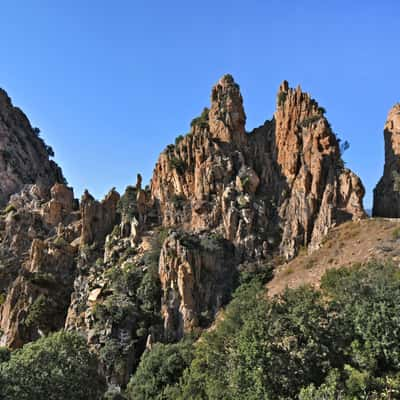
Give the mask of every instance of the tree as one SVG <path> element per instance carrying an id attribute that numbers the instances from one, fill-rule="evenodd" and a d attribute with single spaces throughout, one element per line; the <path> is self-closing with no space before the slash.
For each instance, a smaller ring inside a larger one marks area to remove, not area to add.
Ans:
<path id="1" fill-rule="evenodd" d="M 151 351 L 144 353 L 141 361 L 135 374 L 131 379 L 127 389 L 128 398 L 131 400 L 148 400 L 175 399 L 174 391 L 172 387 L 178 382 L 185 368 L 189 366 L 192 358 L 192 343 L 189 341 L 184 341 L 177 344 L 156 344 Z"/>
<path id="2" fill-rule="evenodd" d="M 97 359 L 88 350 L 85 339 L 78 334 L 61 331 L 40 339 L 35 342 L 26 345 L 21 349 L 13 351 L 9 361 L 0 364 L 0 374 L 2 382 L 1 395 L 8 400 L 63 400 L 67 399 L 82 400 L 98 400 L 105 388 L 104 382 L 98 371 Z"/>

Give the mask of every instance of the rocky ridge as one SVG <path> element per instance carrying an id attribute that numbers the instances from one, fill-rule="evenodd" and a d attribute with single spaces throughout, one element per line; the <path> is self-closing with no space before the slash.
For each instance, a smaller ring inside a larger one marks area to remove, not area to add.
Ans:
<path id="1" fill-rule="evenodd" d="M 0 88 L 0 203 L 0 207 L 7 203 L 10 195 L 15 193 L 22 189 L 23 185 L 28 184 L 39 184 L 48 188 L 57 182 L 64 183 L 65 181 L 61 170 L 55 162 L 48 157 L 55 156 L 52 148 L 45 144 L 39 136 L 40 131 L 36 128 L 33 129 L 28 119 L 22 111 L 18 108 L 14 107 L 10 99 L 5 91 Z"/>
<path id="2" fill-rule="evenodd" d="M 46 333 L 63 328 L 84 333 L 90 346 L 99 356 L 104 373 L 110 385 L 124 386 L 144 351 L 155 341 L 178 341 L 185 333 L 205 328 L 211 324 L 221 306 L 227 303 L 242 271 L 274 267 L 277 254 L 291 260 L 301 249 L 317 250 L 330 228 L 348 220 L 358 220 L 365 217 L 362 202 L 364 191 L 360 179 L 343 165 L 339 142 L 324 115 L 324 110 L 307 94 L 282 82 L 277 97 L 277 108 L 273 118 L 251 132 L 245 130 L 246 117 L 239 87 L 230 75 L 224 75 L 212 89 L 210 107 L 192 121 L 190 133 L 162 152 L 155 167 L 150 186 L 143 189 L 140 174 L 135 186 L 128 186 L 122 197 L 112 189 L 100 203 L 86 191 L 79 202 L 71 189 L 57 181 L 49 171 L 48 180 L 24 180 L 11 196 L 0 220 L 0 315 L 1 343 L 15 348 Z"/>
<path id="3" fill-rule="evenodd" d="M 383 175 L 374 190 L 373 216 L 380 217 L 385 217 L 396 218 L 400 217 L 400 102 L 389 111 L 384 128 L 385 158 L 384 170 Z"/>

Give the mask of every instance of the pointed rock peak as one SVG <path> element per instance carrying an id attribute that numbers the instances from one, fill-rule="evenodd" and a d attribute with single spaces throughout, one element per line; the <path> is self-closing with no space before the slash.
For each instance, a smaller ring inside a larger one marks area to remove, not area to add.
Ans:
<path id="1" fill-rule="evenodd" d="M 389 111 L 384 128 L 385 158 L 384 170 L 383 175 L 374 190 L 373 217 L 379 217 L 400 218 L 400 103 L 396 103 Z"/>
<path id="2" fill-rule="evenodd" d="M 400 133 L 400 103 L 396 103 L 390 110 L 388 114 L 385 126 L 385 129 L 393 131 L 398 132 Z"/>
<path id="3" fill-rule="evenodd" d="M 24 185 L 29 184 L 37 184 L 43 186 L 48 189 L 56 182 L 64 183 L 65 181 L 61 170 L 51 158 L 54 157 L 53 149 L 45 143 L 39 135 L 40 129 L 32 127 L 26 115 L 17 107 L 13 106 L 12 102 L 6 91 L 0 88 L 0 206 L 6 204 L 12 194 L 16 193 L 21 190 Z"/>
<path id="4" fill-rule="evenodd" d="M 245 126 L 246 118 L 243 106 L 243 100 L 240 91 L 240 87 L 234 80 L 233 75 L 225 74 L 212 89 L 211 102 L 211 106 L 209 114 L 209 121 L 210 131 L 213 137 L 225 142 L 234 142 L 239 145 L 246 142 Z"/>
<path id="5" fill-rule="evenodd" d="M 219 84 L 224 87 L 230 86 L 232 85 L 237 87 L 238 89 L 238 85 L 235 82 L 234 77 L 230 74 L 224 74 L 219 81 Z"/>
<path id="6" fill-rule="evenodd" d="M 289 88 L 289 84 L 287 80 L 285 80 L 280 84 L 279 89 L 279 93 L 284 92 L 288 92 Z"/>
<path id="7" fill-rule="evenodd" d="M 81 203 L 84 203 L 89 201 L 93 201 L 95 200 L 93 196 L 89 193 L 88 189 L 85 189 L 83 195 L 81 197 Z"/>

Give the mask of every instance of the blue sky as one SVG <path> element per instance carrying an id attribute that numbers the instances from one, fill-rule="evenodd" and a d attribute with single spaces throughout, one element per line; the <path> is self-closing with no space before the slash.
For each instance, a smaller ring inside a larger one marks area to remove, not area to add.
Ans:
<path id="1" fill-rule="evenodd" d="M 122 191 L 126 185 L 134 183 L 139 171 L 148 182 L 159 152 L 178 135 L 188 131 L 190 122 L 208 104 L 211 87 L 224 73 L 232 73 L 241 87 L 247 115 L 247 129 L 251 130 L 271 117 L 274 111 L 277 88 L 284 78 L 293 86 L 300 84 L 325 108 L 334 131 L 352 144 L 344 156 L 348 166 L 361 176 L 367 190 L 365 205 L 370 208 L 372 201 L 372 190 L 383 171 L 383 127 L 389 107 L 400 100 L 400 73 L 399 30 L 400 2 L 396 0 L 313 1 L 309 0 L 241 0 L 204 1 L 74 0 L 59 2 L 47 0 L 14 0 L 1 4 L 0 42 L 2 57 L 0 65 L 0 86 L 7 90 L 16 105 L 24 110 L 34 126 L 40 127 L 43 137 L 55 150 L 56 158 L 78 197 L 86 187 L 97 197 L 101 197 L 113 186 Z"/>

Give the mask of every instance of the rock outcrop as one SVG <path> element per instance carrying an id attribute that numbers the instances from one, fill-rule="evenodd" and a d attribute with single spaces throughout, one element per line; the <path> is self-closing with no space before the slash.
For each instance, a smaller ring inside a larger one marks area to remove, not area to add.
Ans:
<path id="1" fill-rule="evenodd" d="M 324 110 L 307 94 L 284 83 L 279 88 L 276 111 L 272 119 L 249 133 L 245 128 L 246 117 L 239 87 L 230 75 L 224 75 L 212 89 L 210 109 L 205 108 L 200 116 L 192 121 L 190 133 L 178 139 L 161 154 L 155 168 L 150 187 L 143 188 L 140 174 L 135 186 L 128 186 L 122 197 L 112 189 L 102 201 L 97 201 L 86 191 L 79 202 L 64 183 L 60 170 L 47 156 L 52 153 L 37 136 L 24 115 L 12 106 L 7 96 L 0 92 L 0 152 L 0 205 L 8 203 L 0 218 L 0 344 L 18 347 L 49 332 L 63 328 L 83 332 L 92 351 L 97 353 L 104 374 L 109 384 L 123 387 L 139 361 L 141 354 L 155 342 L 179 340 L 186 332 L 209 327 L 221 306 L 228 302 L 242 271 L 269 271 L 275 256 L 279 254 L 291 259 L 302 248 L 317 249 L 328 229 L 349 219 L 356 220 L 365 216 L 362 204 L 364 190 L 359 178 L 344 166 L 341 156 L 339 142 L 324 115 Z M 5 156 L 12 153 L 12 161 Z"/>
<path id="2" fill-rule="evenodd" d="M 400 102 L 390 110 L 384 127 L 385 157 L 384 171 L 382 177 L 374 190 L 373 216 L 378 217 L 400 218 Z"/>
<path id="3" fill-rule="evenodd" d="M 220 236 L 233 245 L 235 249 L 227 264 L 202 257 L 200 249 L 188 251 L 177 238 L 167 241 L 161 255 L 159 271 L 164 292 L 162 307 L 166 332 L 176 338 L 198 325 L 200 316 L 207 311 L 211 313 L 222 304 L 220 292 L 230 289 L 215 287 L 221 273 L 229 277 L 238 264 L 249 261 L 269 260 L 278 251 L 288 259 L 293 258 L 301 247 L 316 249 L 330 228 L 347 220 L 357 220 L 366 216 L 362 203 L 364 188 L 359 178 L 344 166 L 341 156 L 339 142 L 324 115 L 325 110 L 299 88 L 291 89 L 286 81 L 281 84 L 277 98 L 277 109 L 272 120 L 248 134 L 245 130 L 245 114 L 239 87 L 229 74 L 222 78 L 212 89 L 210 110 L 205 109 L 199 118 L 193 119 L 190 134 L 177 139 L 175 146 L 171 145 L 162 153 L 157 163 L 151 183 L 152 196 L 159 210 L 163 226 L 184 231 L 193 235 L 212 234 Z M 209 261 L 215 266 L 213 273 L 200 277 L 197 271 L 209 271 Z M 208 289 L 216 295 L 209 296 Z M 207 306 L 202 309 L 204 298 Z"/>
<path id="4" fill-rule="evenodd" d="M 50 190 L 37 185 L 26 185 L 20 193 L 12 195 L 5 213 L 2 217 L 0 225 L 1 282 L 0 287 L 2 302 L 0 306 L 0 328 L 1 332 L 0 343 L 12 347 L 18 347 L 47 333 L 63 328 L 74 280 L 76 248 L 71 243 L 80 236 L 79 215 L 73 211 L 73 190 L 61 184 L 56 184 Z"/>
<path id="5" fill-rule="evenodd" d="M 117 222 L 117 206 L 120 196 L 113 188 L 101 202 L 94 199 L 87 190 L 85 192 L 82 197 L 80 204 L 80 210 L 82 218 L 82 226 L 81 245 L 90 245 L 95 242 L 98 244 L 103 244 L 107 234 L 110 233 Z"/>
<path id="6" fill-rule="evenodd" d="M 161 155 L 155 169 L 151 186 L 152 194 L 159 207 L 163 226 L 179 226 L 189 231 L 214 230 L 236 245 L 238 252 L 248 258 L 262 258 L 272 248 L 278 246 L 288 258 L 293 257 L 301 246 L 317 247 L 329 227 L 348 219 L 357 219 L 365 216 L 362 203 L 364 190 L 359 178 L 343 166 L 338 141 L 324 115 L 324 110 L 308 95 L 299 88 L 295 90 L 289 88 L 285 81 L 279 89 L 277 109 L 273 119 L 250 133 L 246 133 L 244 128 L 245 118 L 240 91 L 231 76 L 224 76 L 212 90 L 210 111 L 193 121 L 191 132 L 174 146 L 169 146 Z"/>
<path id="7" fill-rule="evenodd" d="M 60 169 L 54 161 L 49 159 L 49 156 L 54 155 L 51 147 L 47 146 L 39 136 L 39 132 L 37 128 L 34 129 L 25 115 L 20 109 L 13 106 L 10 99 L 5 91 L 0 88 L 0 206 L 4 206 L 7 202 L 10 195 L 17 192 L 22 188 L 24 184 L 37 184 L 49 188 L 56 182 L 64 183 L 65 180 Z"/>
<path id="8" fill-rule="evenodd" d="M 278 186 L 283 187 L 283 192 L 276 191 L 282 195 L 277 200 L 283 231 L 281 249 L 288 258 L 294 257 L 299 246 L 307 246 L 311 249 L 316 249 L 331 226 L 353 219 L 359 219 L 366 216 L 363 207 L 362 200 L 365 191 L 359 178 L 351 171 L 343 167 L 338 139 L 332 131 L 328 122 L 324 115 L 325 110 L 321 107 L 307 94 L 302 92 L 299 86 L 296 90 L 289 88 L 286 81 L 281 85 L 278 95 L 277 110 L 274 115 L 275 125 L 274 144 L 275 152 L 274 156 L 284 183 Z"/>
<path id="9" fill-rule="evenodd" d="M 161 300 L 166 340 L 179 340 L 186 332 L 191 331 L 199 327 L 207 327 L 213 320 L 218 310 L 229 300 L 235 277 L 235 262 L 231 245 L 226 241 L 214 235 L 207 235 L 197 236 L 180 233 L 173 233 L 166 240 L 161 251 L 159 266 L 159 271 L 163 296 Z"/>

